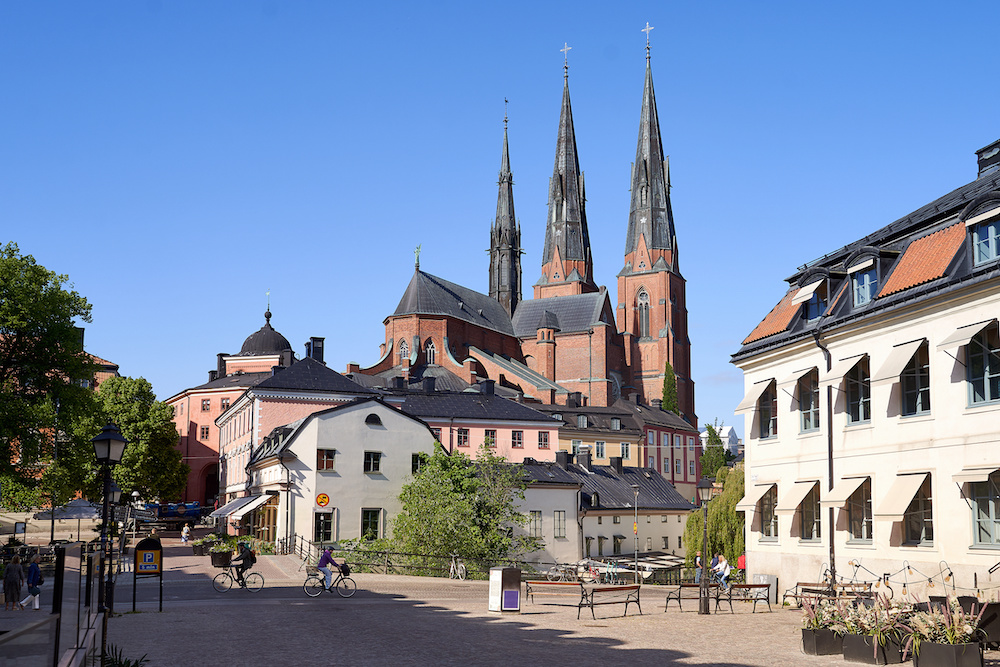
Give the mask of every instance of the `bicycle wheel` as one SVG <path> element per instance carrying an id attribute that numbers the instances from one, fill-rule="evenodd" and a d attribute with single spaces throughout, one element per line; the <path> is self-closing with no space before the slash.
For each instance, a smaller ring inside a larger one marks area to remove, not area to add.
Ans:
<path id="1" fill-rule="evenodd" d="M 548 581 L 556 581 L 560 579 L 560 573 L 555 566 L 548 570 L 546 577 Z"/>
<path id="2" fill-rule="evenodd" d="M 252 592 L 259 592 L 263 587 L 264 583 L 264 579 L 261 574 L 254 572 L 246 576 L 245 580 L 246 588 Z"/>
<path id="3" fill-rule="evenodd" d="M 315 576 L 309 576 L 305 581 L 303 585 L 303 589 L 306 595 L 310 597 L 316 597 L 322 594 L 325 589 L 325 583 L 323 578 Z"/>
<path id="4" fill-rule="evenodd" d="M 465 564 L 460 562 L 457 566 L 457 575 L 459 580 L 465 580 L 467 575 L 467 570 Z"/>
<path id="5" fill-rule="evenodd" d="M 353 579 L 348 577 L 346 578 L 342 577 L 337 582 L 336 586 L 338 594 L 342 597 L 347 598 L 351 597 L 355 594 L 357 587 Z"/>
<path id="6" fill-rule="evenodd" d="M 233 579 L 228 572 L 222 572 L 213 579 L 213 585 L 216 591 L 221 592 L 226 592 L 233 586 Z"/>

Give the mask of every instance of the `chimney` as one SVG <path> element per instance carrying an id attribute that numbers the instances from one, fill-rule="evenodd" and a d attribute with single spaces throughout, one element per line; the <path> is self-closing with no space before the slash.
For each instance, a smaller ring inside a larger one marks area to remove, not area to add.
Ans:
<path id="1" fill-rule="evenodd" d="M 401 367 L 402 371 L 402 377 L 407 381 L 409 380 L 410 372 L 410 361 L 409 357 L 407 357 L 402 359 Z"/>
<path id="2" fill-rule="evenodd" d="M 556 452 L 556 464 L 561 468 L 565 469 L 569 463 L 569 459 L 570 455 L 568 451 L 560 450 Z"/>
<path id="3" fill-rule="evenodd" d="M 630 403 L 631 402 L 635 404 L 639 404 L 639 394 L 636 392 L 632 392 L 628 395 L 628 399 Z"/>
<path id="4" fill-rule="evenodd" d="M 582 466 L 590 471 L 592 463 L 590 446 L 581 446 L 576 457 L 577 464 Z"/>
<path id="5" fill-rule="evenodd" d="M 653 399 L 651 402 L 653 408 L 658 410 L 662 410 L 662 399 Z"/>
<path id="6" fill-rule="evenodd" d="M 310 358 L 312 357 L 312 350 L 311 341 L 307 341 L 305 344 L 305 357 Z"/>
<path id="7" fill-rule="evenodd" d="M 271 370 L 272 374 L 272 377 L 276 375 L 281 371 L 283 367 L 279 365 L 275 365 L 277 366 L 272 366 Z"/>
<path id="8" fill-rule="evenodd" d="M 226 369 L 225 357 L 228 356 L 227 353 L 217 353 L 217 369 L 218 377 L 223 377 L 227 376 Z"/>
<path id="9" fill-rule="evenodd" d="M 1000 139 L 977 151 L 978 173 L 977 179 L 1000 169 Z"/>
<path id="10" fill-rule="evenodd" d="M 622 457 L 609 457 L 610 464 L 616 472 L 620 475 L 623 473 L 623 466 Z"/>
<path id="11" fill-rule="evenodd" d="M 311 337 L 310 340 L 311 355 L 313 359 L 325 365 L 324 356 L 324 344 L 325 338 L 321 337 Z"/>
<path id="12" fill-rule="evenodd" d="M 391 379 L 391 388 L 396 389 L 402 390 L 407 388 L 407 381 L 405 377 L 401 376 L 396 376 Z"/>
<path id="13" fill-rule="evenodd" d="M 208 373 L 209 378 L 209 382 L 212 382 L 218 379 L 218 371 L 214 370 L 210 370 Z"/>
<path id="14" fill-rule="evenodd" d="M 428 394 L 431 394 L 435 392 L 436 378 L 432 376 L 428 376 L 423 378 L 422 383 L 423 387 L 423 391 Z"/>
<path id="15" fill-rule="evenodd" d="M 495 394 L 495 381 L 491 379 L 486 379 L 479 382 L 480 392 L 484 395 L 491 396 Z"/>
<path id="16" fill-rule="evenodd" d="M 281 360 L 280 365 L 285 367 L 293 365 L 294 354 L 292 350 L 288 349 L 289 350 L 284 350 L 281 354 Z"/>

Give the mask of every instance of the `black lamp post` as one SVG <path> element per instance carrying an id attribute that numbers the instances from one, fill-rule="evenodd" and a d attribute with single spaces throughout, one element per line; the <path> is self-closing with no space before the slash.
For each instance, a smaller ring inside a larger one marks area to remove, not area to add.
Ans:
<path id="1" fill-rule="evenodd" d="M 634 492 L 634 564 L 635 576 L 634 583 L 639 584 L 638 561 L 638 556 L 639 546 L 637 528 L 638 530 L 638 524 L 637 517 L 639 486 L 638 484 L 632 484 L 631 486 Z"/>
<path id="2" fill-rule="evenodd" d="M 109 507 L 112 495 L 111 468 L 121 461 L 128 442 L 122 435 L 118 427 L 109 422 L 92 441 L 97 461 L 102 467 L 103 477 L 103 506 L 101 536 L 101 567 L 98 596 L 99 605 L 98 612 L 104 614 L 104 628 L 103 637 L 106 637 L 106 628 L 108 607 L 107 602 L 108 593 L 113 585 L 111 568 L 107 560 L 107 541 L 109 522 L 111 520 Z M 106 652 L 106 640 L 102 640 L 102 665 Z M 105 569 L 107 573 L 107 585 L 104 579 Z"/>
<path id="3" fill-rule="evenodd" d="M 707 526 L 707 509 L 708 503 L 711 498 L 713 483 L 708 477 L 702 477 L 696 485 L 699 500 L 702 506 L 703 514 L 703 525 L 702 568 L 700 579 L 699 602 L 699 614 L 704 615 L 710 614 L 709 596 L 708 579 L 709 581 L 708 573 L 705 568 L 705 563 L 709 561 L 708 555 Z"/>

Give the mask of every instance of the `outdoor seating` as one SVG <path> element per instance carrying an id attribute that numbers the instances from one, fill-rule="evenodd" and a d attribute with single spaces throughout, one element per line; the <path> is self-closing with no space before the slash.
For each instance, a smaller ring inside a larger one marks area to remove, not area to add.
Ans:
<path id="1" fill-rule="evenodd" d="M 725 592 L 724 598 L 722 598 L 720 593 L 720 598 L 725 600 L 730 606 L 731 613 L 733 613 L 732 601 L 740 601 L 753 602 L 753 608 L 752 613 L 756 613 L 756 607 L 757 603 L 762 601 L 766 603 L 769 611 L 771 611 L 770 602 L 770 584 L 731 584 Z"/>
<path id="2" fill-rule="evenodd" d="M 698 600 L 700 596 L 701 583 L 683 583 L 672 586 L 665 587 L 668 589 L 665 602 L 665 610 L 666 612 L 671 600 L 676 600 L 679 608 L 682 610 L 681 599 Z M 707 586 L 710 598 L 715 600 L 716 606 L 717 611 L 720 603 L 719 597 L 720 593 L 720 585 L 717 583 L 709 583 Z"/>
<path id="3" fill-rule="evenodd" d="M 594 607 L 599 605 L 618 604 L 625 604 L 623 616 L 627 615 L 628 605 L 632 603 L 636 604 L 641 615 L 640 594 L 640 584 L 618 585 L 586 585 L 582 582 L 554 582 L 543 580 L 527 580 L 525 584 L 525 596 L 534 604 L 534 595 L 569 596 L 577 600 L 578 614 L 579 619 L 582 608 L 589 607 L 592 613 L 592 617 L 596 618 Z"/>

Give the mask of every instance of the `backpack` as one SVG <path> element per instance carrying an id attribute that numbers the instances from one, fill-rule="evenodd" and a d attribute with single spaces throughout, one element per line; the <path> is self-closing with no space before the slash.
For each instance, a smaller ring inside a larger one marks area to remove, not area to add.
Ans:
<path id="1" fill-rule="evenodd" d="M 341 571 L 344 577 L 351 575 L 351 571 L 349 565 L 345 562 L 341 567 Z"/>
<path id="2" fill-rule="evenodd" d="M 251 549 L 250 552 L 250 559 L 249 559 L 251 564 L 255 564 L 257 560 L 257 556 L 256 551 Z"/>

